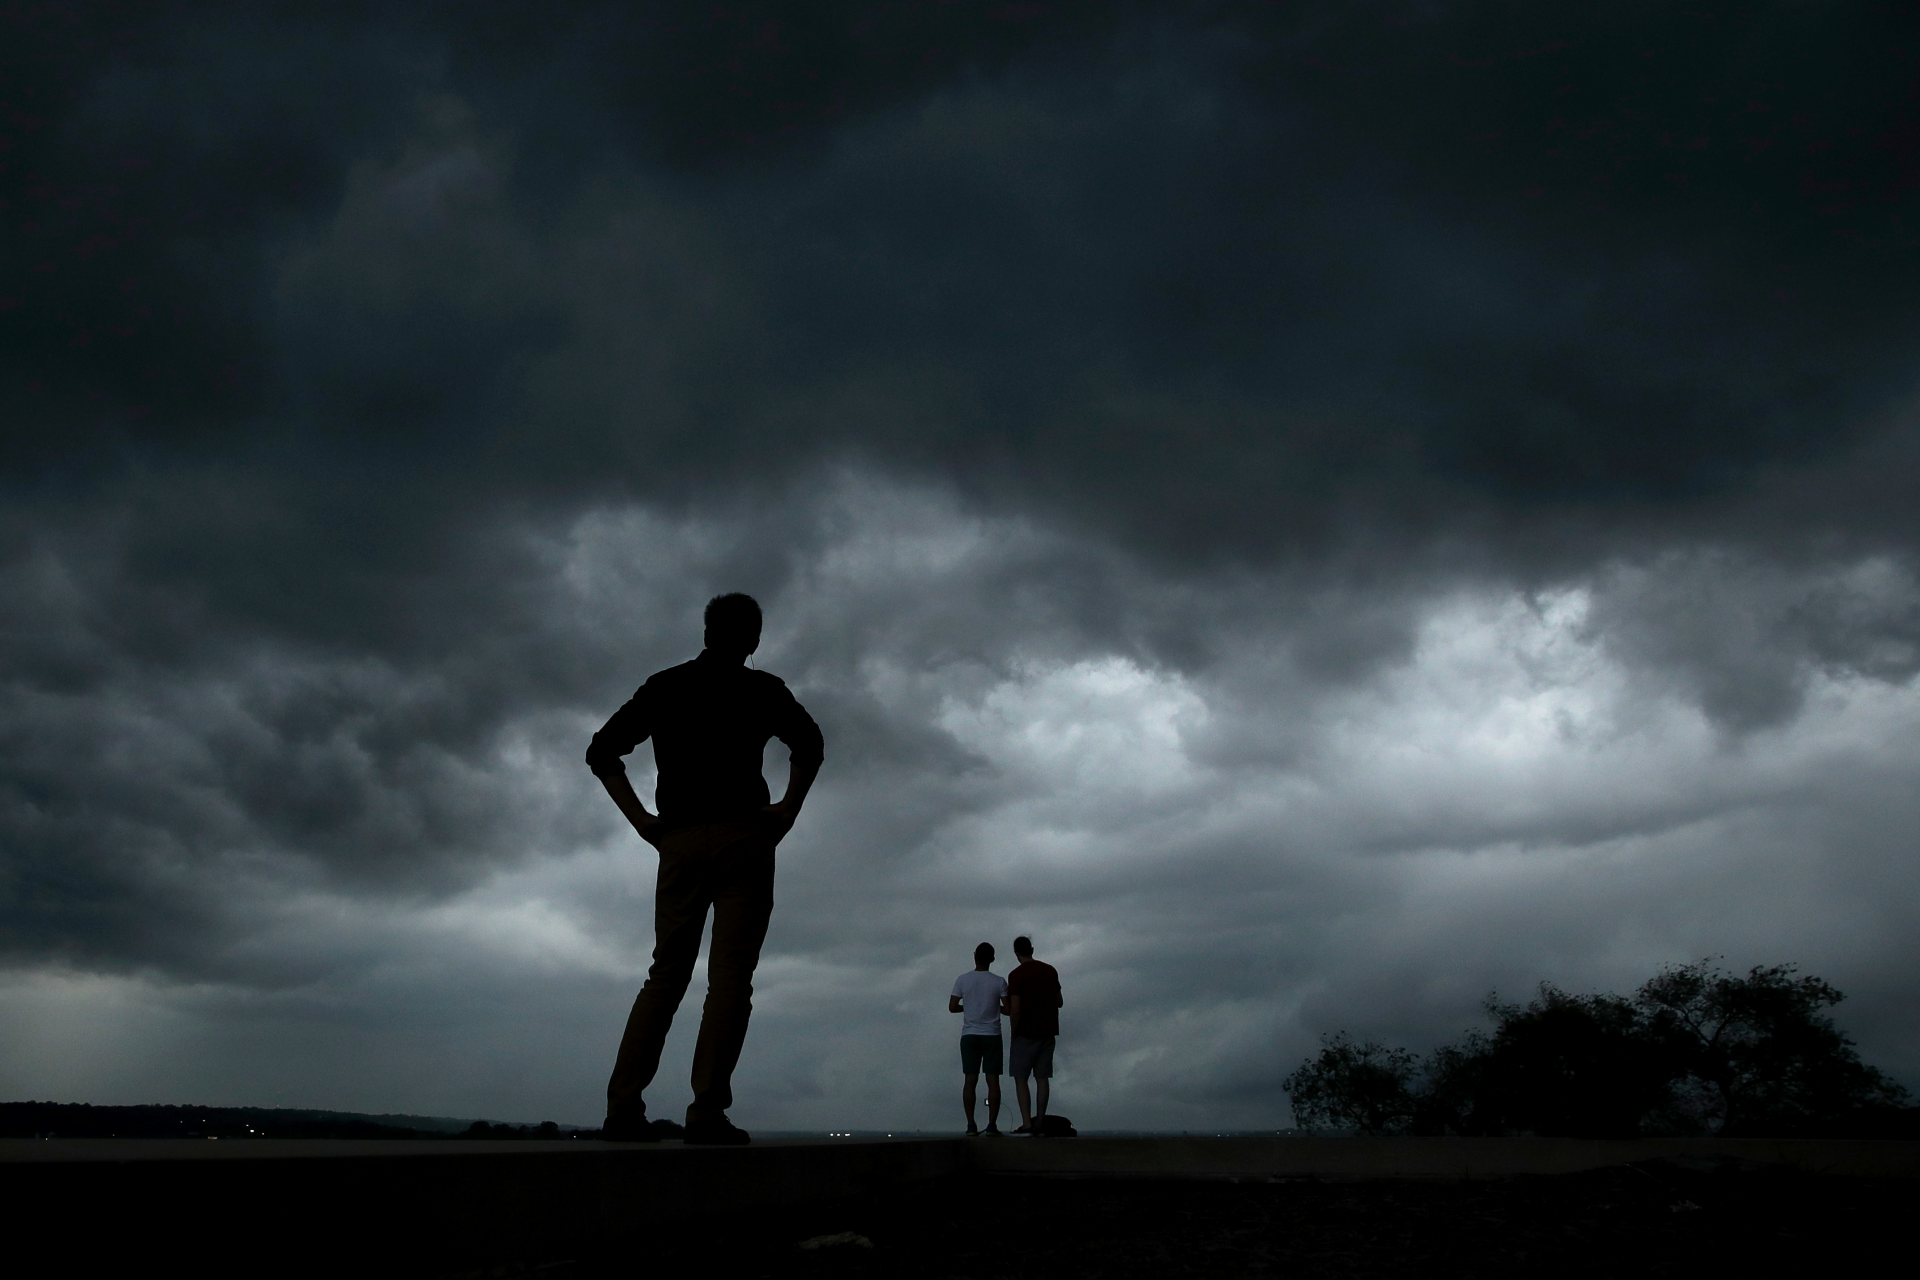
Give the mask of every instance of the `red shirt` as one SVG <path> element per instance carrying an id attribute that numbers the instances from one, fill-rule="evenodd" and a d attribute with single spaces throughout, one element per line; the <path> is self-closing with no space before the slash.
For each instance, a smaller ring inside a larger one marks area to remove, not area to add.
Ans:
<path id="1" fill-rule="evenodd" d="M 1010 1001 L 1017 996 L 1020 1001 L 1020 1012 L 1011 1034 L 1022 1039 L 1042 1039 L 1059 1035 L 1058 1013 L 1062 1000 L 1058 974 L 1052 966 L 1033 959 L 1027 959 L 1017 966 L 1007 977 L 1007 994 Z"/>

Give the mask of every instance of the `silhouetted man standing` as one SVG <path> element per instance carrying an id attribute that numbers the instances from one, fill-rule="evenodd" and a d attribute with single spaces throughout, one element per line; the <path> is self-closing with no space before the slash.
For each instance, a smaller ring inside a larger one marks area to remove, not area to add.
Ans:
<path id="1" fill-rule="evenodd" d="M 692 1069 L 693 1101 L 686 1112 L 687 1143 L 746 1144 L 750 1137 L 724 1116 L 732 1101 L 730 1079 L 741 1051 L 751 1011 L 752 980 L 773 908 L 774 848 L 792 826 L 824 758 L 821 731 L 779 678 L 744 666 L 760 639 L 761 611 L 752 597 L 736 593 L 715 597 L 705 608 L 705 649 L 695 660 L 654 674 L 593 738 L 585 760 L 638 834 L 659 851 L 653 963 L 630 1014 L 609 1086 L 604 1136 L 611 1140 L 656 1141 L 641 1094 L 653 1080 L 671 1021 L 689 983 L 710 906 L 714 917 L 708 988 Z M 650 736 L 655 744 L 658 816 L 645 808 L 629 783 L 622 758 Z M 790 780 L 784 798 L 773 804 L 760 768 L 764 747 L 775 736 L 790 748 Z"/>
<path id="2" fill-rule="evenodd" d="M 1058 1011 L 1064 1004 L 1057 971 L 1051 966 L 1034 958 L 1031 939 L 1021 935 L 1012 943 L 1019 964 L 1007 977 L 1007 1002 L 1011 1023 L 1010 1073 L 1013 1077 L 1022 1122 L 1015 1134 L 1038 1134 L 1042 1126 L 1035 1123 L 1047 1115 L 1056 1039 L 1059 1032 Z M 1037 1080 L 1037 1108 L 1030 1097 L 1027 1079 L 1030 1074 Z"/>
<path id="3" fill-rule="evenodd" d="M 1002 1043 L 999 1018 L 1004 1011 L 1005 980 L 989 971 L 996 954 L 991 944 L 983 941 L 974 950 L 975 968 L 956 979 L 949 998 L 949 1012 L 964 1014 L 961 1042 L 963 1078 L 962 1100 L 967 1119 L 967 1136 L 978 1136 L 976 1121 L 976 1087 L 979 1074 L 984 1072 L 988 1079 L 988 1136 L 1003 1136 L 996 1123 L 1001 1101 Z"/>

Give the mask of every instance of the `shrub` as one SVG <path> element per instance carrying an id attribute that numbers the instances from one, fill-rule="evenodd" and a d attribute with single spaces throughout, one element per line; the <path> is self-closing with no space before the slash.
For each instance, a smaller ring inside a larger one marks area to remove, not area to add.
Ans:
<path id="1" fill-rule="evenodd" d="M 1390 1049 L 1373 1042 L 1356 1044 L 1343 1032 L 1323 1038 L 1319 1057 L 1308 1061 L 1282 1083 L 1290 1097 L 1297 1122 L 1301 1127 L 1347 1129 L 1370 1135 L 1405 1132 L 1412 1126 L 1414 1110 L 1411 1090 L 1416 1059 L 1404 1049 Z"/>
<path id="2" fill-rule="evenodd" d="M 1824 1012 L 1844 997 L 1823 979 L 1797 976 L 1793 965 L 1757 967 L 1740 977 L 1703 962 L 1665 969 L 1629 997 L 1572 994 L 1546 983 L 1525 1006 L 1486 1001 L 1493 1033 L 1470 1032 L 1459 1045 L 1442 1045 L 1423 1061 L 1405 1049 L 1354 1041 L 1344 1032 L 1323 1039 L 1321 1052 L 1283 1080 L 1299 1126 L 1374 1134 L 1523 1134 L 1619 1138 L 1655 1134 L 1716 1133 L 1789 1136 L 1885 1129 L 1909 1099 L 1906 1090 L 1860 1060 L 1851 1042 Z"/>

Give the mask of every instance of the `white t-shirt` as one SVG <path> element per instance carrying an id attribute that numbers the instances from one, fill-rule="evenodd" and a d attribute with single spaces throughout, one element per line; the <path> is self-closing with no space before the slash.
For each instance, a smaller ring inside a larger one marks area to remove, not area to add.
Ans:
<path id="1" fill-rule="evenodd" d="M 975 969 L 962 974 L 955 980 L 952 995 L 961 999 L 964 1011 L 962 1035 L 1000 1036 L 1000 1006 L 1008 985 L 1000 975 Z"/>

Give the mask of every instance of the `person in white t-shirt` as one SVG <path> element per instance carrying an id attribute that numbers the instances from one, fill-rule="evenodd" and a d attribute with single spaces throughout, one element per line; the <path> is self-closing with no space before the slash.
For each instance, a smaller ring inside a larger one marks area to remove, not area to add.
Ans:
<path id="1" fill-rule="evenodd" d="M 975 1120 L 977 1077 L 983 1072 L 987 1075 L 988 1117 L 987 1136 L 1002 1136 L 996 1122 L 1001 1102 L 1000 1078 L 1003 1068 L 1000 1016 L 1005 1010 L 1006 980 L 990 972 L 996 949 L 984 941 L 974 949 L 975 968 L 957 977 L 949 999 L 949 1013 L 964 1013 L 961 1041 L 961 1058 L 964 1077 L 962 1099 L 967 1119 L 967 1136 L 979 1135 Z"/>

